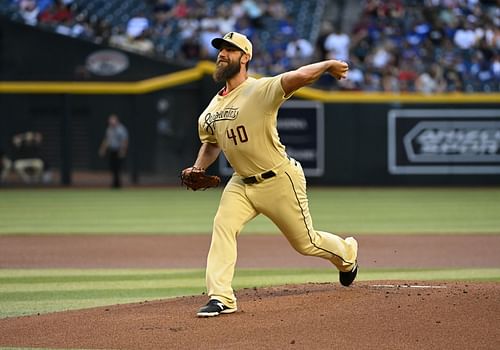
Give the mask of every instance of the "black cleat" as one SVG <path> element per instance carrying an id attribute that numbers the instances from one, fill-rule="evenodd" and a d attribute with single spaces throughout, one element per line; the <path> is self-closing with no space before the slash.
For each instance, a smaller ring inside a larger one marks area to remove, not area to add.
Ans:
<path id="1" fill-rule="evenodd" d="M 342 285 L 346 287 L 352 284 L 352 283 L 355 279 L 357 275 L 358 269 L 358 265 L 356 261 L 354 268 L 351 271 L 347 272 L 339 272 L 339 280 Z"/>
<path id="2" fill-rule="evenodd" d="M 226 314 L 233 313 L 237 311 L 237 308 L 230 308 L 218 300 L 214 299 L 211 299 L 206 305 L 200 308 L 197 314 L 198 317 L 210 317 L 217 316 L 220 314 Z"/>

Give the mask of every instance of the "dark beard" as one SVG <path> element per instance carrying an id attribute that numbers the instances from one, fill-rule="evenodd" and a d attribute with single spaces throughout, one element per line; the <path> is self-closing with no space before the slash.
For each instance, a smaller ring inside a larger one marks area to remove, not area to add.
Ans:
<path id="1" fill-rule="evenodd" d="M 219 83 L 221 82 L 225 82 L 230 79 L 237 75 L 240 71 L 240 63 L 239 61 L 237 62 L 229 62 L 226 66 L 222 65 L 220 65 L 216 66 L 216 69 L 212 76 L 215 82 Z"/>

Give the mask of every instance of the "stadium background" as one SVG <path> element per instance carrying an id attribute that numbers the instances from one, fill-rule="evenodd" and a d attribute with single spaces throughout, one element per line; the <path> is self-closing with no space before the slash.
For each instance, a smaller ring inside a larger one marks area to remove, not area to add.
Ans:
<path id="1" fill-rule="evenodd" d="M 293 156 L 315 169 L 309 179 L 310 184 L 333 185 L 443 185 L 498 184 L 498 128 L 483 129 L 484 122 L 498 121 L 499 80 L 498 41 L 498 9 L 493 2 L 440 1 L 278 1 L 266 2 L 190 1 L 177 3 L 169 1 L 60 1 L 58 7 L 49 1 L 38 1 L 38 19 L 34 21 L 23 11 L 30 2 L 3 0 L 0 7 L 2 15 L 1 33 L 0 86 L 2 109 L 0 144 L 7 156 L 11 150 L 13 134 L 34 129 L 43 134 L 42 152 L 52 179 L 49 184 L 101 185 L 107 183 L 105 162 L 96 155 L 110 112 L 118 113 L 131 133 L 131 147 L 126 166 L 130 182 L 137 184 L 177 184 L 179 170 L 190 164 L 198 146 L 196 118 L 218 87 L 210 80 L 214 52 L 205 47 L 207 42 L 226 28 L 239 30 L 249 35 L 257 47 L 251 67 L 253 74 L 276 74 L 299 65 L 336 54 L 352 63 L 351 78 L 341 84 L 325 76 L 314 86 L 297 94 L 295 100 L 319 101 L 324 120 L 301 120 L 309 126 L 302 131 L 306 139 L 293 144 L 293 131 L 283 137 L 290 149 L 298 148 Z M 403 140 L 421 121 L 439 122 L 451 114 L 442 129 L 430 127 L 416 134 L 412 144 L 420 160 L 412 160 Z M 404 125 L 405 118 L 396 118 L 391 130 L 389 111 L 445 109 L 440 112 L 418 112 L 411 125 Z M 310 50 L 303 56 L 286 46 L 298 37 L 308 41 Z M 434 131 L 433 151 L 419 151 L 426 146 L 416 138 L 428 130 Z M 461 29 L 475 32 L 476 40 L 464 48 L 457 38 Z M 349 49 L 326 45 L 334 39 L 343 43 L 348 38 Z M 409 172 L 393 170 L 409 166 L 420 168 Z M 465 120 L 469 125 L 456 129 L 453 124 Z M 213 167 L 212 171 L 227 175 L 223 167 Z M 437 65 L 442 68 L 438 76 L 430 78 Z M 304 111 L 300 110 L 290 116 L 294 122 Z M 15 175 L 5 183 L 20 183 Z M 396 161 L 390 159 L 390 148 L 394 149 Z M 429 155 L 435 156 L 431 162 L 424 159 Z"/>
<path id="2" fill-rule="evenodd" d="M 187 319 L 204 298 L 203 266 L 213 216 L 221 189 L 192 194 L 177 187 L 179 170 L 191 164 L 198 147 L 195 119 L 218 88 L 211 80 L 212 56 L 197 39 L 207 39 L 219 16 L 239 17 L 232 26 L 248 34 L 256 44 L 257 54 L 251 66 L 254 74 L 274 74 L 329 55 L 322 45 L 337 28 L 351 41 L 348 59 L 352 65 L 352 78 L 342 84 L 326 77 L 295 95 L 294 104 L 284 109 L 282 134 L 309 166 L 311 210 L 317 227 L 359 237 L 364 251 L 357 289 L 339 291 L 331 268 L 299 256 L 285 244 L 273 224 L 260 217 L 247 226 L 242 236 L 243 261 L 234 282 L 237 289 L 249 288 L 257 294 L 257 302 L 241 297 L 244 311 L 259 307 L 261 287 L 292 283 L 323 282 L 328 301 L 334 293 L 336 306 L 350 311 L 352 297 L 373 302 L 370 308 L 354 310 L 355 324 L 372 316 L 390 319 L 386 290 L 374 291 L 374 300 L 363 294 L 375 280 L 438 284 L 448 288 L 441 298 L 442 307 L 430 307 L 439 290 L 423 297 L 418 290 L 407 293 L 414 307 L 408 314 L 416 326 L 403 329 L 398 338 L 381 331 L 382 347 L 408 348 L 407 330 L 423 333 L 418 338 L 424 345 L 450 348 L 446 341 L 458 341 L 457 328 L 464 338 L 481 336 L 466 319 L 476 317 L 488 331 L 490 343 L 498 343 L 498 305 L 500 209 L 499 171 L 499 10 L 495 1 L 428 0 L 360 1 L 212 1 L 65 0 L 53 9 L 51 0 L 0 0 L 0 147 L 9 155 L 12 135 L 31 129 L 44 133 L 43 152 L 51 177 L 39 184 L 26 184 L 12 171 L 0 188 L 0 346 L 34 346 L 32 329 L 24 325 L 40 322 L 41 335 L 57 316 L 12 319 L 8 317 L 197 294 L 198 298 L 159 303 L 165 312 L 180 303 Z M 109 113 L 118 113 L 131 133 L 131 147 L 127 162 L 127 184 L 122 191 L 108 191 L 109 178 L 104 161 L 96 156 Z M 314 49 L 309 57 L 286 58 L 286 46 L 295 35 L 308 40 Z M 441 322 L 445 329 L 416 319 L 427 311 L 448 321 L 465 314 L 460 323 Z M 446 320 L 441 309 L 454 310 L 458 296 L 463 309 Z M 197 337 L 169 328 L 180 342 Z M 470 41 L 463 47 L 454 41 L 459 30 Z M 276 339 L 279 331 L 296 328 L 276 325 L 268 334 Z M 85 334 L 86 320 L 67 325 Z M 39 336 L 38 344 L 54 348 L 51 337 Z M 223 161 L 209 170 L 227 177 Z M 337 315 L 328 315 L 329 306 L 318 308 L 335 322 Z M 268 255 L 261 248 L 276 239 Z M 99 348 L 121 347 L 104 341 Z M 324 319 L 315 319 L 310 325 L 326 324 Z M 84 342 L 65 347 L 92 347 Z M 154 327 L 166 320 L 162 313 Z M 371 323 L 383 329 L 379 318 Z M 493 348 L 477 342 L 475 348 Z M 194 248 L 185 250 L 184 239 Z M 246 319 L 245 330 L 254 325 Z M 472 298 L 478 303 L 468 309 Z"/>

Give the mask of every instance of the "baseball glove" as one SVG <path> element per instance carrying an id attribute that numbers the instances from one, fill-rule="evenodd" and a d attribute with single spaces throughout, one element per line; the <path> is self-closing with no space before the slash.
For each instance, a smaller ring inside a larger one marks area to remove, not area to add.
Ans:
<path id="1" fill-rule="evenodd" d="M 218 186 L 220 182 L 220 177 L 213 175 L 206 175 L 205 170 L 201 168 L 194 167 L 190 167 L 183 170 L 182 171 L 180 176 L 182 185 L 184 185 L 189 189 L 195 191 L 200 189 L 205 190 L 205 189 Z"/>

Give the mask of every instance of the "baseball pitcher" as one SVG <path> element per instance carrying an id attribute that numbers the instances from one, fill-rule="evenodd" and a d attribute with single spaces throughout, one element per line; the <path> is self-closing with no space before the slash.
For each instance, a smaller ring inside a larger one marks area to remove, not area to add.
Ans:
<path id="1" fill-rule="evenodd" d="M 245 224 L 260 214 L 267 216 L 280 230 L 295 249 L 302 254 L 327 259 L 338 268 L 340 284 L 348 286 L 354 281 L 358 270 L 357 260 L 358 244 L 353 237 L 343 239 L 331 233 L 315 230 L 309 211 L 305 177 L 300 163 L 287 155 L 285 148 L 280 141 L 277 129 L 277 113 L 282 103 L 298 89 L 314 82 L 323 74 L 327 73 L 338 79 L 346 78 L 348 66 L 344 61 L 328 60 L 312 64 L 272 77 L 257 79 L 248 76 L 248 66 L 252 56 L 252 45 L 245 35 L 232 31 L 223 37 L 214 39 L 211 44 L 219 51 L 213 77 L 216 82 L 225 82 L 224 86 L 211 101 L 199 118 L 198 125 L 199 136 L 202 144 L 193 167 L 182 170 L 181 179 L 192 179 L 204 174 L 206 169 L 216 160 L 222 150 L 235 172 L 224 189 L 214 221 L 212 239 L 207 261 L 206 280 L 209 302 L 198 311 L 197 316 L 206 317 L 237 312 L 237 302 L 232 287 L 232 282 L 237 255 L 237 238 Z M 186 180 L 185 184 L 190 188 L 190 182 Z M 211 181 L 216 185 L 219 181 Z"/>

